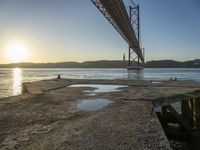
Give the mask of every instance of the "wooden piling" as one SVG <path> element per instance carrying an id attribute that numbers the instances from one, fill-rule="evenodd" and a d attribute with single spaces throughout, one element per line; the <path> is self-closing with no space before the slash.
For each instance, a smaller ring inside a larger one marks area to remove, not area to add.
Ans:
<path id="1" fill-rule="evenodd" d="M 193 99 L 191 99 L 187 102 L 189 102 L 190 114 L 190 122 L 189 122 L 192 128 L 194 128 L 194 108 Z"/>
<path id="2" fill-rule="evenodd" d="M 161 109 L 162 125 L 164 128 L 167 127 L 168 124 L 167 119 L 167 107 L 166 106 L 162 106 Z"/>
<path id="3" fill-rule="evenodd" d="M 181 103 L 181 114 L 183 118 L 188 124 L 188 126 L 189 124 L 192 129 L 194 124 L 193 111 L 193 102 L 192 102 L 189 100 L 182 100 Z"/>
<path id="4" fill-rule="evenodd" d="M 194 110 L 193 111 L 195 119 L 194 122 L 195 122 L 195 126 L 197 130 L 200 130 L 200 99 L 198 98 L 194 98 L 193 101 L 193 106 Z"/>

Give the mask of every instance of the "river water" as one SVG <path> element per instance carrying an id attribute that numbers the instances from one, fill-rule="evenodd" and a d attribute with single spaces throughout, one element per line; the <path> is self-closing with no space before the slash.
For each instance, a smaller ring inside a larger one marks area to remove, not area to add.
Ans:
<path id="1" fill-rule="evenodd" d="M 33 69 L 7 68 L 0 68 L 0 98 L 5 97 L 16 95 L 18 95 L 21 93 L 22 85 L 21 87 L 22 82 L 29 82 L 47 79 L 56 78 L 59 73 L 63 77 L 61 78 L 80 79 L 114 79 L 147 80 L 169 80 L 171 76 L 172 77 L 175 78 L 175 77 L 179 80 L 193 80 L 199 82 L 200 82 L 200 69 L 181 69 L 177 68 L 169 69 L 161 69 L 163 68 L 157 69 L 145 69 L 142 71 L 128 71 L 125 69 L 82 69 L 84 68 L 78 69 L 67 69 L 63 68 L 55 69 L 43 69 L 45 68 L 39 69 Z"/>

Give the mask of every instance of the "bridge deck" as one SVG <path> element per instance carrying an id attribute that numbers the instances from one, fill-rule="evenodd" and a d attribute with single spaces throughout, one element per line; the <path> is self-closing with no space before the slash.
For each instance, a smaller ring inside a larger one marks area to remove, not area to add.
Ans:
<path id="1" fill-rule="evenodd" d="M 177 100 L 177 96 L 183 95 L 198 94 L 197 90 L 200 90 L 200 84 L 189 81 L 163 81 L 159 82 L 141 81 L 115 80 L 49 80 L 23 84 L 23 90 L 24 94 L 15 97 L 5 98 L 0 101 L 0 149 L 15 149 L 16 147 L 19 149 L 64 149 L 120 149 L 171 149 L 168 141 L 156 115 L 152 108 L 158 106 L 168 103 L 171 103 Z M 77 110 L 74 103 L 79 99 L 87 99 L 89 96 L 82 92 L 89 88 L 83 88 L 67 87 L 73 84 L 106 84 L 129 85 L 126 87 L 122 88 L 122 91 L 107 93 L 101 93 L 91 98 L 102 98 L 112 100 L 114 104 L 94 112 L 89 112 Z M 169 99 L 164 101 L 167 97 Z"/>
<path id="2" fill-rule="evenodd" d="M 91 0 L 95 5 L 107 19 L 119 33 L 134 51 L 135 52 L 142 62 L 144 62 L 144 59 L 141 48 L 139 44 L 139 39 L 137 39 L 137 37 L 130 19 L 123 1 L 121 0 Z"/>

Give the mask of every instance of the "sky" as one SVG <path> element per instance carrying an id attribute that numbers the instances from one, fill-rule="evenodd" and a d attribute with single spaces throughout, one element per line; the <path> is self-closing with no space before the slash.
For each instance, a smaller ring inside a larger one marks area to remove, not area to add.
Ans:
<path id="1" fill-rule="evenodd" d="M 75 61 L 81 62 L 85 61 L 104 60 L 122 60 L 124 52 L 127 59 L 128 45 L 118 33 L 97 9 L 90 0 L 0 0 L 0 63 L 8 63 L 25 61 L 28 62 L 52 62 Z M 145 61 L 165 59 L 163 60 L 171 59 L 181 61 L 196 59 L 200 58 L 200 0 L 135 0 L 140 5 L 141 11 L 141 27 L 142 45 L 145 49 Z M 13 49 L 14 42 L 21 46 L 26 52 L 26 58 L 24 53 L 20 54 L 17 48 Z M 128 0 L 124 0 L 124 1 L 128 7 Z M 13 50 L 8 53 L 9 48 Z M 20 56 L 24 54 L 24 58 Z"/>

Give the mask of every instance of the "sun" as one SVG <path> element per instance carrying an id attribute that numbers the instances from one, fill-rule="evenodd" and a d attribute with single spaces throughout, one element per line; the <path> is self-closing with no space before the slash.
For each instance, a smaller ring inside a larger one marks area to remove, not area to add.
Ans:
<path id="1" fill-rule="evenodd" d="M 9 62 L 15 63 L 20 62 L 26 61 L 28 57 L 28 49 L 24 44 L 18 43 L 15 43 L 8 45 L 6 49 L 6 56 Z"/>

